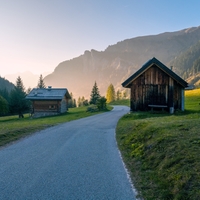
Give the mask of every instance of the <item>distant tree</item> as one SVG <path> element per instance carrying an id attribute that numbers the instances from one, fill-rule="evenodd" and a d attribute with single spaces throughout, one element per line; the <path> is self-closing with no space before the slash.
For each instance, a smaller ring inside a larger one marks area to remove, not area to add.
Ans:
<path id="1" fill-rule="evenodd" d="M 29 87 L 26 92 L 28 95 L 30 93 L 32 89 Z"/>
<path id="2" fill-rule="evenodd" d="M 91 92 L 90 99 L 90 104 L 96 104 L 97 100 L 97 99 L 101 97 L 99 91 L 96 81 L 95 82 Z"/>
<path id="3" fill-rule="evenodd" d="M 30 106 L 29 101 L 25 99 L 26 95 L 25 89 L 21 78 L 19 76 L 16 81 L 16 85 L 15 88 L 11 91 L 10 96 L 10 111 L 12 114 L 16 113 L 19 115 L 19 119 L 21 117 L 23 117 L 23 112 L 28 111 Z"/>
<path id="4" fill-rule="evenodd" d="M 127 93 L 126 89 L 123 93 L 123 98 L 126 99 L 127 97 Z"/>
<path id="5" fill-rule="evenodd" d="M 79 96 L 78 99 L 77 103 L 78 107 L 81 107 L 82 106 L 81 102 L 82 104 L 81 99 Z"/>
<path id="6" fill-rule="evenodd" d="M 76 100 L 77 99 L 73 99 L 73 107 L 77 107 Z"/>
<path id="7" fill-rule="evenodd" d="M 88 106 L 89 104 L 88 100 L 86 99 L 82 102 L 83 104 L 83 106 Z"/>
<path id="8" fill-rule="evenodd" d="M 88 106 L 89 104 L 87 98 L 86 100 L 84 96 L 78 98 L 78 102 L 76 103 L 78 103 L 78 107 L 84 106 Z"/>
<path id="9" fill-rule="evenodd" d="M 117 90 L 116 96 L 116 100 L 120 100 L 121 96 L 121 94 L 120 90 Z"/>
<path id="10" fill-rule="evenodd" d="M 0 115 L 4 115 L 8 113 L 9 111 L 8 103 L 6 99 L 1 96 L 0 97 Z"/>
<path id="11" fill-rule="evenodd" d="M 115 90 L 113 84 L 110 84 L 107 90 L 106 96 L 107 102 L 108 103 L 115 101 Z"/>
<path id="12" fill-rule="evenodd" d="M 101 97 L 97 99 L 96 104 L 99 110 L 105 110 L 106 108 L 106 103 L 107 99 L 105 97 Z"/>
<path id="13" fill-rule="evenodd" d="M 38 88 L 42 89 L 40 88 L 46 88 L 42 74 L 41 74 L 39 78 L 39 79 L 37 87 Z"/>
<path id="14" fill-rule="evenodd" d="M 71 98 L 70 100 L 69 98 L 68 104 L 68 108 L 72 108 L 76 107 L 76 101 L 73 97 L 72 91 L 70 94 Z"/>

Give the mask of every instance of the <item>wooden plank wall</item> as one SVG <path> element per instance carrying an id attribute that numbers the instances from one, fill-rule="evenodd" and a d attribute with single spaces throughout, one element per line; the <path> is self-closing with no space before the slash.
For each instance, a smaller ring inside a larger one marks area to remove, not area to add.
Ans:
<path id="1" fill-rule="evenodd" d="M 158 67 L 154 65 L 155 66 L 152 66 L 132 82 L 131 89 L 131 109 L 134 110 L 147 110 L 151 109 L 147 106 L 150 104 L 157 105 L 166 105 L 170 106 L 174 105 L 175 110 L 176 109 L 181 107 L 181 88 L 179 84 L 177 83 L 172 79 Z"/>
<path id="2" fill-rule="evenodd" d="M 33 104 L 34 112 L 44 112 L 42 111 L 47 112 L 45 111 L 52 112 L 59 112 L 60 110 L 60 101 L 33 101 Z"/>

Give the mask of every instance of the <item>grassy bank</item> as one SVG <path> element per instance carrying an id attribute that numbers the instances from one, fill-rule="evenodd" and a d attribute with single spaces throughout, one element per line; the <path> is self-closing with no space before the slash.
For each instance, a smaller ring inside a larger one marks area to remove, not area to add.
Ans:
<path id="1" fill-rule="evenodd" d="M 117 100 L 113 102 L 109 103 L 109 105 L 123 105 L 130 106 L 130 99 L 124 99 L 120 100 Z"/>
<path id="2" fill-rule="evenodd" d="M 119 148 L 121 151 L 125 162 L 131 174 L 132 179 L 141 196 L 146 200 L 154 200 L 177 199 L 184 200 L 188 199 L 195 200 L 199 199 L 200 195 L 200 161 L 199 157 L 200 153 L 200 104 L 200 90 L 195 90 L 191 91 L 186 91 L 186 112 L 177 112 L 173 115 L 169 115 L 168 113 L 158 113 L 153 114 L 149 112 L 133 113 L 125 115 L 119 122 L 117 128 L 117 139 Z"/>
<path id="3" fill-rule="evenodd" d="M 47 117 L 39 118 L 34 119 L 29 117 L 29 115 L 25 115 L 25 117 L 20 119 L 16 116 L 0 117 L 0 146 L 2 146 L 8 143 L 16 140 L 32 133 L 46 128 L 52 126 L 69 121 L 74 120 L 81 118 L 90 116 L 95 114 L 102 113 L 100 112 L 86 112 L 86 107 L 81 107 L 79 108 L 70 108 L 68 112 L 64 114 L 56 116 Z M 111 107 L 109 105 L 108 110 L 111 110 Z"/>

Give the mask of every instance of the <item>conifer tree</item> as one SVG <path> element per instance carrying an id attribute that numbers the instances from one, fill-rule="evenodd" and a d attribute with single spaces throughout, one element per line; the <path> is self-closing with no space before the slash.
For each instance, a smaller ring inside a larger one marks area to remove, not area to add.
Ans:
<path id="1" fill-rule="evenodd" d="M 42 74 L 41 74 L 39 78 L 39 79 L 37 87 L 38 88 L 42 89 L 40 88 L 46 88 Z"/>
<path id="2" fill-rule="evenodd" d="M 108 103 L 115 101 L 115 90 L 113 84 L 110 84 L 107 90 L 106 96 L 107 102 Z"/>
<path id="3" fill-rule="evenodd" d="M 19 115 L 19 117 L 23 117 L 23 112 L 27 111 L 28 110 L 30 105 L 28 100 L 25 99 L 26 95 L 25 88 L 23 84 L 22 80 L 20 76 L 19 75 L 16 81 L 16 85 L 15 88 L 11 91 L 10 98 L 10 109 L 11 113 L 18 113 Z"/>
<path id="4" fill-rule="evenodd" d="M 91 92 L 90 99 L 90 104 L 96 104 L 98 99 L 101 97 L 99 93 L 99 91 L 96 81 L 95 82 Z"/>

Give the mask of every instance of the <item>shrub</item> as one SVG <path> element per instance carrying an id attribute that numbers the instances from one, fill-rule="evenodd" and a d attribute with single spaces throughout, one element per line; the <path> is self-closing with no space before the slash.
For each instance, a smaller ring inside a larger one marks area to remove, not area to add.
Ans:
<path id="1" fill-rule="evenodd" d="M 106 102 L 108 100 L 104 97 L 100 97 L 99 99 L 98 97 L 96 104 L 99 110 L 105 110 L 106 108 Z"/>
<path id="2" fill-rule="evenodd" d="M 98 107 L 95 105 L 91 105 L 87 107 L 87 112 L 95 112 L 99 111 Z"/>

